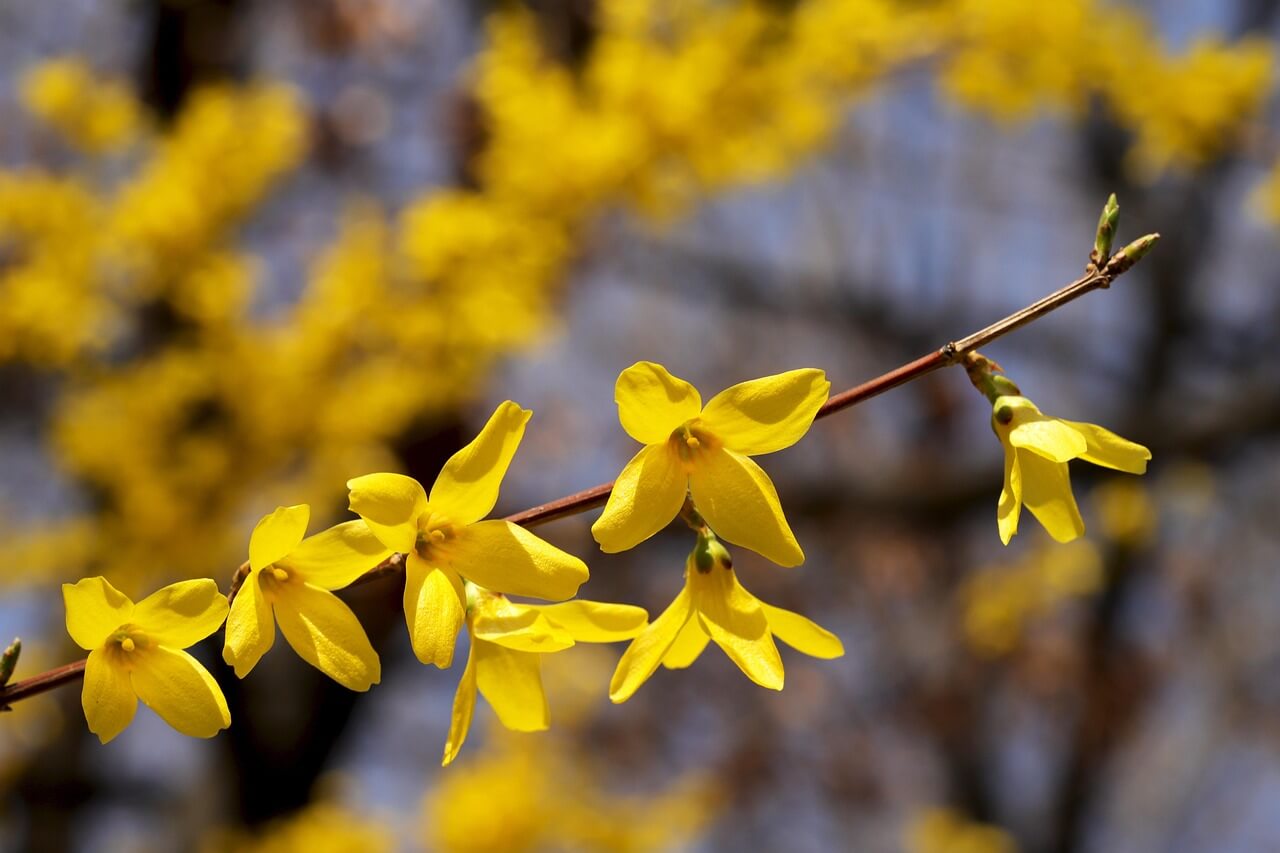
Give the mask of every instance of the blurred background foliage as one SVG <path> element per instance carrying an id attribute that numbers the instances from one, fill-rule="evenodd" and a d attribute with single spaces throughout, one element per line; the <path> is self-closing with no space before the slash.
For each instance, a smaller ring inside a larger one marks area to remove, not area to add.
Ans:
<path id="1" fill-rule="evenodd" d="M 407 649 L 393 580 L 348 594 L 384 658 L 384 684 L 366 696 L 343 692 L 277 648 L 244 684 L 203 648 L 232 705 L 233 728 L 211 743 L 184 741 L 150 718 L 106 748 L 86 739 L 73 689 L 20 704 L 0 722 L 0 850 L 720 849 L 998 851 L 1271 849 L 1280 844 L 1280 744 L 1276 743 L 1278 595 L 1273 497 L 1280 482 L 1274 224 L 1280 217 L 1274 96 L 1277 11 L 1269 1 L 935 0 L 585 0 L 467 3 L 438 0 L 153 0 L 51 3 L 0 2 L 0 553 L 1 615 L 27 643 L 18 678 L 74 655 L 62 633 L 57 584 L 100 573 L 132 596 L 185 576 L 230 579 L 255 519 L 280 504 L 307 502 L 330 520 L 342 519 L 345 479 L 379 469 L 430 479 L 493 402 L 510 396 L 537 412 L 498 510 L 507 512 L 609 479 L 631 452 L 609 401 L 618 370 L 647 357 L 708 388 L 799 366 L 821 366 L 841 389 L 979 327 L 1079 274 L 1102 199 L 1120 193 L 1123 236 L 1159 229 L 1166 240 L 1130 279 L 1003 341 L 990 351 L 1037 402 L 1065 416 L 1102 423 L 1154 449 L 1152 474 L 1135 483 L 1077 471 L 1090 539 L 1062 549 L 1031 529 L 1005 551 L 993 529 L 1001 461 L 980 400 L 948 371 L 828 421 L 769 465 L 809 562 L 785 573 L 743 554 L 744 582 L 764 599 L 807 613 L 842 636 L 849 655 L 836 663 L 789 657 L 787 691 L 765 696 L 714 655 L 688 673 L 665 673 L 622 708 L 603 698 L 616 650 L 576 650 L 549 686 L 556 731 L 537 738 L 483 728 L 453 770 L 435 770 L 456 674 L 422 670 Z M 678 587 L 688 541 L 674 530 L 629 555 L 599 556 L 582 517 L 545 530 L 594 569 L 586 597 L 661 606 Z"/>

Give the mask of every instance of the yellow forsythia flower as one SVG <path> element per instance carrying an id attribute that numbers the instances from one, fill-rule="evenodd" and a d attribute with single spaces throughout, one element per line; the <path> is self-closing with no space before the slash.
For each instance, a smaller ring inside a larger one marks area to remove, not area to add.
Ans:
<path id="1" fill-rule="evenodd" d="M 345 586 L 392 554 L 362 521 L 346 522 L 304 539 L 311 512 L 306 504 L 279 508 L 258 522 L 249 542 L 250 571 L 239 591 L 228 617 L 223 658 L 243 679 L 274 643 L 274 616 L 290 645 L 302 658 L 350 690 L 364 691 L 380 680 L 380 662 L 354 612 L 331 591 Z"/>
<path id="2" fill-rule="evenodd" d="M 934 807 L 922 811 L 913 818 L 906 832 L 906 852 L 911 853 L 1015 853 L 1017 846 L 1010 834 L 998 826 L 977 822 L 952 809 Z"/>
<path id="3" fill-rule="evenodd" d="M 1005 395 L 994 399 L 992 425 L 1004 448 L 1004 484 L 998 506 L 998 526 L 1002 542 L 1006 544 L 1017 531 L 1021 506 L 1025 504 L 1055 540 L 1067 543 L 1084 533 L 1084 525 L 1071 490 L 1067 461 L 1079 458 L 1097 465 L 1136 474 L 1144 474 L 1151 455 L 1147 448 L 1122 438 L 1099 426 L 1045 416 L 1032 402 L 1023 396 Z"/>
<path id="4" fill-rule="evenodd" d="M 89 728 L 104 744 L 118 735 L 133 720 L 139 698 L 178 732 L 197 737 L 211 737 L 230 724 L 230 715 L 223 693 L 206 669 L 184 650 L 217 630 L 226 617 L 229 606 L 212 579 L 187 580 L 162 588 L 136 604 L 100 576 L 62 585 L 68 634 L 82 648 L 89 651 L 84 677 L 82 705 Z"/>
<path id="5" fill-rule="evenodd" d="M 549 725 L 549 711 L 541 679 L 541 654 L 569 649 L 577 642 L 603 643 L 631 639 L 643 630 L 648 619 L 645 609 L 629 605 L 576 600 L 549 605 L 531 605 L 512 602 L 502 595 L 468 584 L 467 622 L 472 638 L 468 660 L 454 700 L 452 719 L 441 765 L 447 766 L 455 759 L 467 736 L 473 715 L 477 690 L 484 695 L 505 727 L 518 732 L 544 731 Z"/>
<path id="6" fill-rule="evenodd" d="M 685 585 L 670 606 L 633 641 L 619 662 L 610 685 L 610 699 L 616 703 L 627 701 L 661 664 L 673 669 L 689 667 L 712 639 L 746 675 L 760 686 L 781 691 L 785 675 L 774 637 L 805 654 L 825 660 L 842 656 L 845 651 L 839 638 L 801 615 L 760 602 L 738 582 L 728 551 L 713 536 L 702 537 L 686 563 Z"/>
<path id="7" fill-rule="evenodd" d="M 646 446 L 630 460 L 617 479 L 603 513 L 591 529 L 597 541 L 607 554 L 627 550 L 661 530 L 678 514 L 688 491 L 712 529 L 719 535 L 787 567 L 800 565 L 805 558 L 786 520 L 770 477 L 748 457 L 770 453 L 791 446 L 804 436 L 831 388 L 821 369 L 795 370 L 734 385 L 714 397 L 704 408 L 697 390 L 656 363 L 640 362 L 621 372 L 614 391 L 622 426 L 630 436 Z"/>
<path id="8" fill-rule="evenodd" d="M 495 506 L 501 481 L 520 442 L 531 413 L 510 400 L 499 405 L 477 438 L 446 461 L 428 497 L 420 483 L 406 476 L 389 473 L 370 474 L 349 480 L 351 510 L 360 515 L 387 548 L 407 554 L 404 608 L 414 650 L 419 660 L 445 668 L 451 665 L 456 638 L 464 620 L 463 578 L 499 592 L 556 600 L 571 598 L 589 574 L 583 561 L 551 545 L 521 527 L 500 519 L 481 521 Z"/>

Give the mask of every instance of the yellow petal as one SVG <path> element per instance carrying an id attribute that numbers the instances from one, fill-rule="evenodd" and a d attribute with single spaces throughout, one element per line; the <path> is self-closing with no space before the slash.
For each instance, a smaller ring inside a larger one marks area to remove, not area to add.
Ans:
<path id="1" fill-rule="evenodd" d="M 687 587 L 682 589 L 665 611 L 634 639 L 620 659 L 610 684 L 610 700 L 615 703 L 625 702 L 653 674 L 692 614 L 690 595 Z"/>
<path id="2" fill-rule="evenodd" d="M 394 551 L 406 553 L 413 550 L 418 533 L 417 520 L 427 509 L 426 493 L 417 481 L 407 476 L 391 473 L 379 473 L 361 476 L 348 481 L 349 497 L 349 508 L 363 519 L 384 545 Z"/>
<path id="3" fill-rule="evenodd" d="M 541 654 L 516 651 L 477 639 L 474 641 L 477 686 L 506 728 L 517 731 L 528 732 L 546 730 L 549 725 L 549 712 L 540 674 Z"/>
<path id="4" fill-rule="evenodd" d="M 291 569 L 295 569 L 310 583 L 323 589 L 332 590 L 344 587 L 395 553 L 382 543 L 363 520 L 354 520 L 337 525 L 305 539 L 281 561 Z"/>
<path id="5" fill-rule="evenodd" d="M 136 605 L 131 620 L 135 625 L 158 643 L 174 648 L 181 649 L 191 646 L 213 633 L 222 625 L 228 614 L 227 599 L 219 592 L 216 582 L 210 579 L 198 579 L 179 582 L 165 587 L 146 597 Z"/>
<path id="6" fill-rule="evenodd" d="M 250 567 L 257 571 L 282 559 L 302 541 L 309 521 L 309 505 L 303 504 L 287 507 L 280 507 L 260 520 L 252 532 L 249 547 Z"/>
<path id="7" fill-rule="evenodd" d="M 442 669 L 451 666 L 457 636 L 464 621 L 463 590 L 461 581 L 453 571 L 430 566 L 415 554 L 410 553 L 406 565 L 406 584 L 403 597 L 404 608 L 411 641 L 415 654 L 423 664 L 433 664 Z"/>
<path id="8" fill-rule="evenodd" d="M 1018 463 L 1022 482 L 1023 502 L 1056 541 L 1068 542 L 1083 534 L 1084 525 L 1071 490 L 1067 463 L 1055 463 L 1035 453 L 1018 452 Z"/>
<path id="9" fill-rule="evenodd" d="M 274 610 L 282 632 L 290 645 L 300 657 L 348 689 L 362 692 L 380 681 L 380 662 L 354 612 L 334 594 L 305 582 L 279 584 L 275 595 Z"/>
<path id="10" fill-rule="evenodd" d="M 467 524 L 480 520 L 489 514 L 497 500 L 501 483 L 524 434 L 525 426 L 532 414 L 512 401 L 507 401 L 499 405 L 477 437 L 448 460 L 433 485 L 429 499 L 429 506 L 442 512 L 456 523 Z"/>
<path id="11" fill-rule="evenodd" d="M 1064 421 L 1083 436 L 1087 444 L 1087 451 L 1079 457 L 1096 465 L 1136 474 L 1144 474 L 1152 453 L 1145 447 L 1127 440 L 1095 424 Z"/>
<path id="12" fill-rule="evenodd" d="M 1086 452 L 1087 446 L 1084 436 L 1063 421 L 1043 415 L 1029 399 L 1017 396 L 1003 396 L 996 399 L 994 406 L 995 411 L 1005 406 L 1013 413 L 1010 424 L 997 424 L 997 433 L 1008 435 L 1008 443 L 1018 448 L 1030 450 L 1054 462 L 1066 462 Z"/>
<path id="13" fill-rule="evenodd" d="M 465 578 L 494 591 L 553 600 L 567 599 L 576 594 L 578 587 L 589 578 L 587 567 L 580 559 L 551 545 L 523 528 L 503 520 L 489 520 L 468 525 L 460 533 L 456 541 L 449 545 L 448 558 L 453 569 Z"/>
<path id="14" fill-rule="evenodd" d="M 675 641 L 662 659 L 662 665 L 667 668 L 674 669 L 682 669 L 691 666 L 701 654 L 706 647 L 710 639 L 697 619 L 689 619 L 677 636 Z"/>
<path id="15" fill-rule="evenodd" d="M 800 614 L 760 602 L 770 629 L 774 636 L 798 651 L 810 656 L 823 659 L 831 659 L 843 656 L 844 650 L 842 643 L 836 635 Z"/>
<path id="16" fill-rule="evenodd" d="M 62 590 L 66 615 L 66 627 L 73 641 L 83 649 L 92 651 L 100 647 L 111 634 L 122 625 L 130 621 L 134 608 L 133 603 L 102 577 L 83 578 L 75 584 L 62 584 Z"/>
<path id="17" fill-rule="evenodd" d="M 999 535 L 1006 546 L 1017 531 L 1022 501 L 1022 492 L 1021 471 L 1018 462 L 1018 452 L 1010 445 L 1004 444 L 1004 482 L 998 505 L 997 516 Z"/>
<path id="18" fill-rule="evenodd" d="M 665 442 L 672 432 L 685 422 L 697 416 L 701 410 L 701 397 L 692 385 L 671 375 L 662 365 L 650 362 L 638 362 L 620 373 L 615 388 L 615 401 L 619 408 L 619 417 L 624 430 L 633 438 L 643 444 L 649 445 Z"/>
<path id="19" fill-rule="evenodd" d="M 784 516 L 777 493 L 766 473 L 749 458 L 729 450 L 717 449 L 700 454 L 690 477 L 691 494 L 697 508 L 713 530 L 722 538 L 755 551 L 781 566 L 790 567 L 802 564 L 804 556 Z"/>
<path id="20" fill-rule="evenodd" d="M 271 608 L 264 595 L 260 585 L 260 574 L 254 571 L 246 578 L 230 608 L 230 612 L 227 618 L 223 654 L 224 661 L 233 668 L 237 677 L 244 678 L 274 643 L 275 626 Z"/>
<path id="21" fill-rule="evenodd" d="M 740 585 L 733 570 L 716 566 L 706 573 L 694 569 L 689 572 L 689 585 L 693 604 L 703 629 L 751 680 L 763 687 L 780 691 L 783 686 L 783 666 L 769 630 L 767 619 L 759 601 Z"/>
<path id="22" fill-rule="evenodd" d="M 212 677 L 195 658 L 183 651 L 156 645 L 134 655 L 136 663 L 131 673 L 131 681 L 137 696 L 171 726 L 182 734 L 197 737 L 208 738 L 230 725 L 230 714 L 222 691 Z"/>
<path id="23" fill-rule="evenodd" d="M 663 529 L 675 518 L 684 502 L 688 486 L 688 475 L 678 457 L 663 443 L 648 446 L 639 451 L 627 464 L 615 482 L 603 512 L 591 528 L 593 535 L 605 553 L 616 553 L 628 550 Z"/>
<path id="24" fill-rule="evenodd" d="M 135 715 L 137 700 L 127 670 L 113 661 L 106 648 L 99 647 L 91 651 L 86 662 L 82 692 L 82 706 L 89 730 L 98 736 L 103 744 L 112 740 L 129 725 Z"/>
<path id="25" fill-rule="evenodd" d="M 818 411 L 828 398 L 830 386 L 823 371 L 818 369 L 801 369 L 764 377 L 735 385 L 719 393 L 708 402 L 701 416 L 703 425 L 718 437 L 728 449 L 747 455 L 768 454 L 793 445 L 805 435 Z"/>
<path id="26" fill-rule="evenodd" d="M 471 617 L 470 627 L 473 638 L 498 644 L 513 650 L 533 652 L 554 652 L 574 646 L 574 639 L 568 632 L 545 617 L 539 607 L 513 602 L 503 596 L 490 595 L 484 598 L 483 604 L 477 606 Z"/>
<path id="27" fill-rule="evenodd" d="M 456 690 L 451 716 L 451 720 L 442 760 L 442 766 L 447 766 L 455 760 L 467 737 L 474 713 L 477 689 L 475 669 L 475 643 L 473 639 L 463 675 Z"/>
<path id="28" fill-rule="evenodd" d="M 579 599 L 540 607 L 542 614 L 554 624 L 566 630 L 575 641 L 596 643 L 611 642 L 633 638 L 643 631 L 647 623 L 647 613 L 643 608 L 629 605 L 598 602 Z"/>

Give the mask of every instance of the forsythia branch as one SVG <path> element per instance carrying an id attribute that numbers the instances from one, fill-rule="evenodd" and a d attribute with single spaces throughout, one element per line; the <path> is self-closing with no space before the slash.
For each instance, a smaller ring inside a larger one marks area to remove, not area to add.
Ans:
<path id="1" fill-rule="evenodd" d="M 1040 318 L 1091 291 L 1108 288 L 1113 281 L 1127 271 L 1151 249 L 1159 238 L 1159 234 L 1149 234 L 1133 242 L 1104 262 L 1097 249 L 1084 275 L 1045 297 L 981 330 L 852 388 L 830 397 L 817 413 L 815 419 L 836 413 L 943 367 L 961 363 L 965 355 L 1011 332 Z M 526 527 L 533 527 L 605 505 L 613 487 L 612 481 L 507 516 L 505 520 Z M 86 660 L 79 660 L 0 688 L 0 708 L 83 678 Z M 404 554 L 394 554 L 360 577 L 352 585 L 403 572 Z M 234 573 L 227 599 L 233 602 L 250 570 L 246 561 Z"/>

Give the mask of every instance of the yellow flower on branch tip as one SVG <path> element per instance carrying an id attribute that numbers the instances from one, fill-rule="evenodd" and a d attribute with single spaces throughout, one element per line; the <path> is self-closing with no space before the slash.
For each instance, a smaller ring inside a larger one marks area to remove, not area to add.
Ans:
<path id="1" fill-rule="evenodd" d="M 511 602 L 505 596 L 468 584 L 467 624 L 472 638 L 467 664 L 455 696 L 450 728 L 441 765 L 448 766 L 458 755 L 470 728 L 477 691 L 484 695 L 504 726 L 515 731 L 530 732 L 548 729 L 549 711 L 541 680 L 541 654 L 564 650 L 579 642 L 604 643 L 634 638 L 645 628 L 648 613 L 642 608 L 629 605 L 577 600 L 548 605 L 533 605 Z"/>
<path id="2" fill-rule="evenodd" d="M 354 612 L 331 591 L 344 587 L 392 554 L 361 520 L 346 522 L 304 539 L 311 512 L 306 504 L 279 508 L 258 522 L 249 541 L 250 568 L 228 616 L 223 657 L 241 679 L 247 675 L 274 643 L 274 627 L 277 620 L 286 640 L 299 656 L 350 690 L 363 691 L 380 681 L 380 662 Z"/>
<path id="3" fill-rule="evenodd" d="M 451 664 L 457 635 L 464 621 L 463 578 L 492 590 L 552 600 L 570 599 L 588 576 L 587 566 L 579 559 L 555 547 L 515 524 L 499 519 L 481 521 L 495 506 L 501 482 L 519 444 L 531 413 L 508 400 L 499 405 L 479 435 L 446 462 L 428 495 L 420 484 L 408 476 L 389 473 L 370 474 L 349 480 L 351 510 L 359 514 L 386 547 L 407 554 L 404 608 L 413 648 L 420 661 L 445 668 Z"/>
<path id="4" fill-rule="evenodd" d="M 220 688 L 203 666 L 183 650 L 215 632 L 227 617 L 228 605 L 212 579 L 187 580 L 162 588 L 136 604 L 100 576 L 62 585 L 68 633 L 76 644 L 89 652 L 84 674 L 82 705 L 89 729 L 107 744 L 132 722 L 139 698 L 178 732 L 197 737 L 211 737 L 230 724 L 230 713 Z"/>
<path id="5" fill-rule="evenodd" d="M 821 369 L 801 369 L 745 382 L 724 390 L 703 406 L 697 390 L 656 363 L 640 362 L 621 372 L 614 390 L 621 423 L 629 435 L 646 446 L 630 460 L 617 479 L 604 510 L 591 529 L 596 540 L 607 554 L 628 550 L 661 530 L 678 514 L 688 491 L 711 528 L 720 536 L 788 567 L 801 564 L 805 558 L 786 520 L 775 489 L 767 474 L 748 457 L 774 452 L 793 445 L 803 437 L 828 396 L 830 385 Z"/>
<path id="6" fill-rule="evenodd" d="M 1105 467 L 1136 474 L 1144 474 L 1152 453 L 1146 448 L 1122 438 L 1099 426 L 1045 416 L 1027 397 L 1005 394 L 994 399 L 992 427 L 1004 447 L 1004 482 L 998 505 L 998 527 L 1002 542 L 1006 545 L 1017 531 L 1021 507 L 1025 504 L 1055 540 L 1067 543 L 1084 533 L 1084 525 L 1071 489 L 1067 461 L 1078 458 Z"/>
<path id="7" fill-rule="evenodd" d="M 841 657 L 845 651 L 839 638 L 802 615 L 763 603 L 746 590 L 737 579 L 729 553 L 717 540 L 700 538 L 699 544 L 686 563 L 685 585 L 670 606 L 633 641 L 620 660 L 610 684 L 610 699 L 617 704 L 628 700 L 661 664 L 672 669 L 689 667 L 713 639 L 748 678 L 763 687 L 781 691 L 785 677 L 774 637 L 806 655 L 826 659 Z"/>

